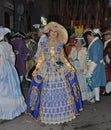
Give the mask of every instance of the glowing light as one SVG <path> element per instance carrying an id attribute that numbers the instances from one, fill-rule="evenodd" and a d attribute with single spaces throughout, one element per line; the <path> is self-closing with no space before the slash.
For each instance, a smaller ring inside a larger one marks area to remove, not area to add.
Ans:
<path id="1" fill-rule="evenodd" d="M 44 25 L 48 24 L 47 23 L 47 18 L 46 18 L 43 16 L 41 16 L 41 23 Z"/>

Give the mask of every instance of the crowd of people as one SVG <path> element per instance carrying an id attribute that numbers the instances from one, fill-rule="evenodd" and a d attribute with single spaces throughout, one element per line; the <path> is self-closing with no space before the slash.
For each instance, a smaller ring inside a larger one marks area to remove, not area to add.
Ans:
<path id="1" fill-rule="evenodd" d="M 111 31 L 107 30 L 102 33 L 99 29 L 93 29 L 89 28 L 84 30 L 82 36 L 77 35 L 73 35 L 73 39 L 71 45 L 67 44 L 69 40 L 69 36 L 68 32 L 66 28 L 60 24 L 52 21 L 46 25 L 38 28 L 36 33 L 30 33 L 26 34 L 20 32 L 12 33 L 10 29 L 5 27 L 0 27 L 0 90 L 1 88 L 0 95 L 0 119 L 5 120 L 11 120 L 25 112 L 26 114 L 30 116 L 36 120 L 40 120 L 43 124 L 59 124 L 67 122 L 72 120 L 76 118 L 83 111 L 83 107 L 84 101 L 91 103 L 101 103 L 101 94 L 105 96 L 110 96 L 111 94 Z M 30 81 L 27 94 L 28 99 L 26 100 L 23 95 L 21 88 L 21 85 L 24 79 Z M 70 52 L 66 54 L 66 45 L 71 47 Z"/>

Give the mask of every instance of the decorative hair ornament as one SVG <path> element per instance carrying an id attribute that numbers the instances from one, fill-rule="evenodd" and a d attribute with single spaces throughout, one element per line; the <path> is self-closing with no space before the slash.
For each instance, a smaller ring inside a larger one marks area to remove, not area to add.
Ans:
<path id="1" fill-rule="evenodd" d="M 86 45 L 85 39 L 82 37 L 76 37 L 75 40 L 75 42 L 79 40 L 81 41 L 83 47 L 84 46 Z"/>

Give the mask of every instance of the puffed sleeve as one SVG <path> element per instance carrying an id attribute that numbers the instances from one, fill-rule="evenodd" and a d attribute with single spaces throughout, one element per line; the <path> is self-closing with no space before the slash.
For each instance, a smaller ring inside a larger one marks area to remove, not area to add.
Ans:
<path id="1" fill-rule="evenodd" d="M 32 74 L 34 78 L 35 77 L 36 77 L 37 74 L 39 69 L 41 68 L 42 64 L 43 63 L 45 59 L 44 52 L 44 48 L 41 48 L 39 60 L 38 58 L 38 62 L 35 69 Z"/>
<path id="2" fill-rule="evenodd" d="M 63 49 L 61 49 L 60 58 L 63 63 L 66 64 L 66 65 L 70 71 L 75 72 L 75 69 L 70 63 L 66 57 Z"/>

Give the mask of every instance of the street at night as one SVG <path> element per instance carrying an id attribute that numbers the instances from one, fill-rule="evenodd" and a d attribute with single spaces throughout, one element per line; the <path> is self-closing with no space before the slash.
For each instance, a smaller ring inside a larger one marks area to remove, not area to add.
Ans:
<path id="1" fill-rule="evenodd" d="M 0 3 L 0 66 L 0 130 L 111 130 L 111 0 L 5 0 L 1 0 Z"/>
<path id="2" fill-rule="evenodd" d="M 9 121 L 1 121 L 0 124 L 0 130 L 111 130 L 111 99 L 111 95 L 109 96 L 101 96 L 101 103 L 90 103 L 84 102 L 84 110 L 85 111 L 81 112 L 81 115 L 72 121 L 67 123 L 63 125 L 45 125 L 40 122 L 41 121 L 37 122 L 30 117 L 25 115 L 24 114 L 18 117 L 13 120 Z M 23 89 L 25 96 L 26 98 L 27 96 L 27 87 L 24 87 Z"/>

